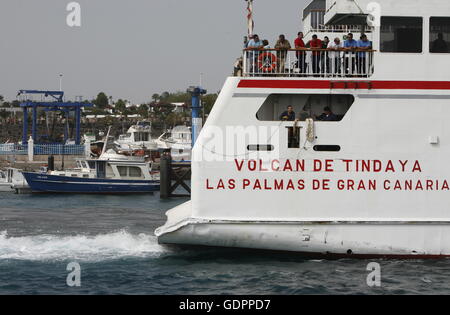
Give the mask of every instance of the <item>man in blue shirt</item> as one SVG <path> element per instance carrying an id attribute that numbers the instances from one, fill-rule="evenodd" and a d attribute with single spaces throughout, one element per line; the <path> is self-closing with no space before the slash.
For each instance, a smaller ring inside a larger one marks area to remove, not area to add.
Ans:
<path id="1" fill-rule="evenodd" d="M 345 69 L 345 73 L 348 75 L 350 71 L 350 58 L 351 60 L 351 75 L 355 75 L 356 63 L 356 55 L 354 51 L 358 46 L 358 45 L 357 41 L 353 39 L 353 35 L 354 34 L 350 33 L 347 36 L 347 40 L 345 40 L 344 45 L 345 50 L 346 50 L 345 54 L 344 65 Z"/>
<path id="2" fill-rule="evenodd" d="M 258 49 L 262 49 L 264 46 L 258 35 L 255 34 L 251 40 L 247 43 L 246 48 L 248 50 L 247 57 L 248 55 L 247 61 L 249 65 L 247 68 L 248 68 L 250 73 L 256 73 L 258 70 L 258 58 L 260 53 Z"/>
<path id="3" fill-rule="evenodd" d="M 357 53 L 358 65 L 358 73 L 361 75 L 367 75 L 366 71 L 367 67 L 366 68 L 367 62 L 367 53 L 363 51 L 367 51 L 372 49 L 372 43 L 370 42 L 365 34 L 364 33 L 361 37 L 361 39 L 357 43 L 358 50 L 364 50 Z"/>
<path id="4" fill-rule="evenodd" d="M 292 106 L 288 106 L 287 109 L 287 111 L 283 112 L 280 116 L 280 120 L 283 121 L 295 121 L 296 117 L 296 115 L 294 111 Z"/>

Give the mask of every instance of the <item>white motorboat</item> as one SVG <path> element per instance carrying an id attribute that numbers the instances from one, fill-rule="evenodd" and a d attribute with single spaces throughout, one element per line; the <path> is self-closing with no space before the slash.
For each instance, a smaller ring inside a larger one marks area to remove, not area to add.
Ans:
<path id="1" fill-rule="evenodd" d="M 144 149 L 153 150 L 157 150 L 157 146 L 156 142 L 152 137 L 152 130 L 150 122 L 138 122 L 137 124 L 130 127 L 126 134 L 120 135 L 118 140 L 115 141 L 116 146 L 121 150 L 128 150 L 130 151 Z"/>
<path id="2" fill-rule="evenodd" d="M 157 141 L 159 149 L 165 150 L 170 149 L 173 162 L 174 161 L 191 161 L 192 149 L 192 132 L 190 127 L 184 126 L 176 126 L 171 130 L 163 134 Z"/>

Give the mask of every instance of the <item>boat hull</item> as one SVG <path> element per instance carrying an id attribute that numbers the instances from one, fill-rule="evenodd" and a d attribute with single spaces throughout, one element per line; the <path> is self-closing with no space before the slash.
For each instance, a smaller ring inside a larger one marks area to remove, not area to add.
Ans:
<path id="1" fill-rule="evenodd" d="M 450 257 L 450 222 L 442 221 L 417 222 L 405 221 L 320 221 L 249 221 L 202 219 L 191 217 L 192 210 L 190 201 L 167 212 L 167 223 L 155 231 L 157 237 L 160 244 L 238 248 L 275 251 L 294 252 L 314 256 L 363 258 L 380 257 L 413 259 L 420 258 L 441 258 Z"/>
<path id="2" fill-rule="evenodd" d="M 149 193 L 158 191 L 160 186 L 158 181 L 142 180 L 128 180 L 106 179 L 82 178 L 59 176 L 35 173 L 24 173 L 23 174 L 27 181 L 33 193 L 72 193 L 95 194 L 119 194 Z"/>
<path id="3" fill-rule="evenodd" d="M 290 252 L 295 252 L 312 256 L 368 258 L 375 257 L 383 257 L 407 259 L 430 258 L 445 258 L 450 257 L 450 224 L 432 224 L 370 223 L 333 224 L 317 223 L 298 223 L 230 222 L 228 223 L 190 223 L 176 230 L 159 235 L 158 240 L 161 244 L 207 246 Z"/>
<path id="4" fill-rule="evenodd" d="M 0 192 L 12 192 L 13 190 L 10 183 L 0 183 Z"/>

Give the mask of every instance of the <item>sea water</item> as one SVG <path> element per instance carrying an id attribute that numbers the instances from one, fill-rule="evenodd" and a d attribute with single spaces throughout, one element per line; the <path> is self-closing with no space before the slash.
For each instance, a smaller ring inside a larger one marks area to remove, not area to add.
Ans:
<path id="1" fill-rule="evenodd" d="M 349 259 L 328 261 L 307 259 L 296 254 L 255 252 L 247 250 L 195 248 L 186 249 L 159 245 L 153 233 L 156 228 L 165 223 L 165 211 L 186 201 L 186 199 L 160 200 L 158 195 L 109 196 L 89 195 L 17 195 L 10 193 L 0 193 L 0 294 L 239 294 L 247 295 L 260 294 L 425 294 L 450 293 L 450 260 L 355 260 Z M 374 286 L 367 281 L 368 275 L 367 267 L 372 261 L 380 265 L 381 286 Z M 67 280 L 71 270 L 67 268 L 72 262 L 79 265 L 80 286 L 72 286 Z"/>

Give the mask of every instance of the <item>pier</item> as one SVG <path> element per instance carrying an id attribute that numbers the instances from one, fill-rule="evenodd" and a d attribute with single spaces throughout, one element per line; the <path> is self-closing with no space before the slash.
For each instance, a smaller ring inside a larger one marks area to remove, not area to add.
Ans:
<path id="1" fill-rule="evenodd" d="M 160 199 L 167 199 L 177 197 L 190 197 L 191 193 L 191 188 L 188 183 L 191 179 L 191 162 L 176 162 L 172 161 L 170 154 L 165 154 L 161 157 L 160 164 Z M 187 193 L 182 194 L 178 194 L 174 192 L 180 187 Z"/>

